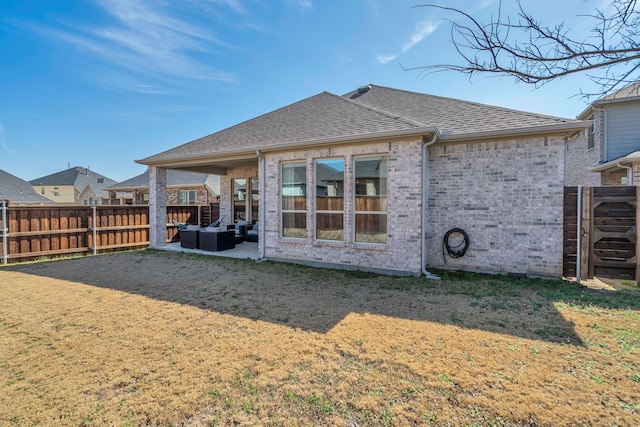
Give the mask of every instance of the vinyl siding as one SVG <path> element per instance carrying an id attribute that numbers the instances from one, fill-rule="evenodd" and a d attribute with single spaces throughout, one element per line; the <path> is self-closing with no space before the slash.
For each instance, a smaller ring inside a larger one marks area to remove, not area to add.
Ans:
<path id="1" fill-rule="evenodd" d="M 640 149 L 640 104 L 636 103 L 623 103 L 618 105 L 614 105 L 607 107 L 607 147 L 605 161 L 610 161 L 624 156 L 632 152 Z"/>

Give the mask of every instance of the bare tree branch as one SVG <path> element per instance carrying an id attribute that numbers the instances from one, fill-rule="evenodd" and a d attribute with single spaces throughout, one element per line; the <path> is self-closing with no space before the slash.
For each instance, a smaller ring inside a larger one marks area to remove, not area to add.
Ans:
<path id="1" fill-rule="evenodd" d="M 576 73 L 585 73 L 601 90 L 596 94 L 579 94 L 585 97 L 601 95 L 621 86 L 637 81 L 640 77 L 640 7 L 636 0 L 611 0 L 610 7 L 604 11 L 596 9 L 593 13 L 580 16 L 594 21 L 593 28 L 585 35 L 574 35 L 563 23 L 553 26 L 546 26 L 524 10 L 521 1 L 517 0 L 517 16 L 511 17 L 504 14 L 502 0 L 498 6 L 497 16 L 488 23 L 482 23 L 467 12 L 456 8 L 432 4 L 424 4 L 413 6 L 431 8 L 453 13 L 457 19 L 445 19 L 451 23 L 451 41 L 462 60 L 462 64 L 439 64 L 405 68 L 407 70 L 420 70 L 422 76 L 441 71 L 454 71 L 473 76 L 479 74 L 493 74 L 513 77 L 517 80 L 538 87 L 552 80 Z"/>

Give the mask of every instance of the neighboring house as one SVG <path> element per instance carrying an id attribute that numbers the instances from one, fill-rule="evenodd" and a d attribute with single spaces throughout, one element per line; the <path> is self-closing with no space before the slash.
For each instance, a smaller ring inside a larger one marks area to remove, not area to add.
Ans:
<path id="1" fill-rule="evenodd" d="M 558 277 L 562 276 L 563 196 L 566 146 L 581 142 L 591 122 L 554 117 L 368 84 L 342 96 L 324 92 L 137 162 L 150 166 L 150 243 L 153 248 L 165 245 L 165 203 L 163 192 L 168 168 L 220 174 L 220 212 L 227 218 L 238 218 L 237 209 L 249 220 L 260 220 L 258 252 L 260 257 L 305 264 L 397 274 L 429 274 L 428 267 L 526 275 Z M 465 256 L 454 258 L 443 254 L 444 236 L 453 228 L 464 228 L 471 242 Z M 256 188 L 257 209 L 249 209 L 248 205 L 236 205 L 236 180 Z"/>
<path id="2" fill-rule="evenodd" d="M 168 205 L 186 205 L 190 204 L 203 205 L 217 202 L 220 189 L 220 180 L 219 176 L 175 170 L 167 170 L 166 196 Z M 110 204 L 115 205 L 146 205 L 149 201 L 149 171 L 114 185 L 108 188 Z"/>
<path id="3" fill-rule="evenodd" d="M 8 202 L 9 205 L 14 205 L 51 204 L 51 201 L 35 192 L 30 183 L 0 169 L 0 200 L 4 200 Z"/>
<path id="4" fill-rule="evenodd" d="M 116 181 L 83 167 L 76 166 L 72 168 L 39 178 L 31 180 L 30 183 L 36 192 L 58 204 L 69 205 L 99 205 L 108 204 L 109 200 L 106 188 L 118 183 Z"/>
<path id="5" fill-rule="evenodd" d="M 568 185 L 606 186 L 613 185 L 640 185 L 640 82 L 636 82 L 597 100 L 577 117 L 581 120 L 592 120 L 592 125 L 587 140 L 579 144 L 572 144 L 568 152 Z"/>

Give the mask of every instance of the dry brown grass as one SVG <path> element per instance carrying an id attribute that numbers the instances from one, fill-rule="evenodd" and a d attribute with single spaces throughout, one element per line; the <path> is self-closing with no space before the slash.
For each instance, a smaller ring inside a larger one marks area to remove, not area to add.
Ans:
<path id="1" fill-rule="evenodd" d="M 312 269 L 295 266 L 143 251 L 0 268 L 0 425 L 329 425 L 346 426 L 387 425 L 638 425 L 640 387 L 640 297 L 630 291 L 596 291 L 557 281 L 514 280 L 474 275 L 450 276 L 441 282 Z"/>

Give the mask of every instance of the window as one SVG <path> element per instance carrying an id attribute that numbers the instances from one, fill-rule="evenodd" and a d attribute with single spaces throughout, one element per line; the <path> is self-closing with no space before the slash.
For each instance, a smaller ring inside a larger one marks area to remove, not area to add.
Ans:
<path id="1" fill-rule="evenodd" d="M 325 240 L 329 240 L 344 241 L 344 159 L 331 159 L 317 160 L 315 170 L 316 199 L 315 202 L 315 219 L 316 239 Z"/>
<path id="2" fill-rule="evenodd" d="M 281 168 L 281 189 L 282 237 L 301 238 L 306 238 L 306 162 L 293 162 L 291 163 L 282 163 Z"/>
<path id="3" fill-rule="evenodd" d="M 233 210 L 232 214 L 234 224 L 240 220 L 246 220 L 246 207 L 247 185 L 247 179 L 233 179 L 232 183 L 233 199 Z"/>
<path id="4" fill-rule="evenodd" d="M 593 149 L 595 144 L 595 139 L 596 127 L 595 118 L 592 116 L 590 119 L 592 122 L 589 132 L 588 137 L 588 150 Z"/>
<path id="5" fill-rule="evenodd" d="M 354 159 L 355 199 L 355 241 L 364 243 L 387 244 L 387 156 L 377 156 L 375 157 L 360 157 Z"/>
<path id="6" fill-rule="evenodd" d="M 179 204 L 183 205 L 192 204 L 196 204 L 196 191 L 194 190 L 180 190 L 179 193 Z"/>
<path id="7" fill-rule="evenodd" d="M 251 216 L 250 220 L 255 221 L 259 219 L 259 182 L 257 178 L 253 178 L 249 181 L 251 181 Z"/>
<path id="8" fill-rule="evenodd" d="M 59 188 L 58 187 L 54 187 L 53 191 L 53 195 L 55 196 L 59 196 L 60 195 L 59 190 Z"/>

